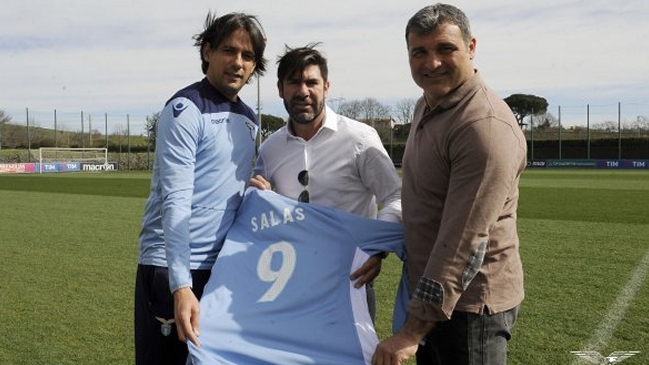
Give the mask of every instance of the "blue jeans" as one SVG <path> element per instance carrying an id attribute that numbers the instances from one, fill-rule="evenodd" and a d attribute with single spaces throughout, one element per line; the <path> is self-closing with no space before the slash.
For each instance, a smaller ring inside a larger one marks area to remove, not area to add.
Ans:
<path id="1" fill-rule="evenodd" d="M 419 347 L 416 355 L 417 365 L 505 365 L 507 361 L 507 343 L 511 336 L 511 330 L 516 320 L 519 306 L 507 311 L 491 315 L 486 313 L 479 314 L 455 311 L 449 321 L 439 322 L 436 326 L 426 337 L 426 344 Z"/>

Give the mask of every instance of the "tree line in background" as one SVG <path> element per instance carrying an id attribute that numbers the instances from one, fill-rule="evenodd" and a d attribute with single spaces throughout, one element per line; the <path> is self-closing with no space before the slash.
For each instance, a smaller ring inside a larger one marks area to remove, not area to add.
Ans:
<path id="1" fill-rule="evenodd" d="M 133 133 L 120 125 L 115 126 L 112 133 L 102 133 L 98 128 L 78 131 L 58 130 L 41 127 L 40 121 L 28 116 L 27 123 L 17 123 L 4 110 L 0 109 L 0 149 L 23 149 L 45 147 L 105 147 L 114 152 L 128 147 L 137 151 L 147 150 L 155 147 L 157 121 L 160 117 L 160 111 L 146 117 L 144 130 Z M 340 98 L 331 100 L 331 107 L 338 113 L 356 119 L 376 124 L 374 121 L 391 120 L 393 124 L 409 124 L 414 109 L 415 99 L 404 99 L 400 101 L 393 107 L 387 106 L 372 98 L 348 101 Z M 285 119 L 272 115 L 262 113 L 260 135 L 263 140 L 286 123 Z M 387 140 L 389 133 L 382 130 L 382 136 Z M 386 129 L 379 126 L 377 129 Z"/>
<path id="2" fill-rule="evenodd" d="M 621 131 L 625 133 L 645 133 L 649 132 L 649 116 L 645 115 L 638 115 L 632 120 L 605 120 L 594 124 L 588 127 L 580 126 L 570 126 L 560 125 L 560 119 L 547 111 L 548 104 L 546 99 L 535 95 L 518 94 L 514 94 L 504 99 L 504 100 L 511 108 L 521 128 L 526 129 L 530 132 L 558 132 L 559 128 L 570 130 L 578 130 L 577 138 L 583 137 L 583 133 L 587 128 L 593 131 L 597 131 L 607 133 Z M 539 135 L 539 139 L 545 139 L 543 135 Z M 649 105 L 647 105 L 647 110 L 649 113 Z M 526 124 L 526 120 L 530 122 Z"/>
<path id="3" fill-rule="evenodd" d="M 609 144 L 619 144 L 622 139 L 641 140 L 625 144 L 629 146 L 636 145 L 640 146 L 640 150 L 629 154 L 637 158 L 639 154 L 649 159 L 649 152 L 645 153 L 642 141 L 649 138 L 649 117 L 640 114 L 632 120 L 604 120 L 589 126 L 567 127 L 561 124 L 561 115 L 557 117 L 548 112 L 548 101 L 541 96 L 522 94 L 514 94 L 504 99 L 512 110 L 520 126 L 527 136 L 529 150 L 534 151 L 536 145 L 542 145 L 546 148 L 536 148 L 537 155 L 532 154 L 530 158 L 561 158 L 561 152 L 558 157 L 553 152 L 548 156 L 539 156 L 542 150 L 555 151 L 557 142 L 561 151 L 561 141 L 576 140 L 587 141 L 589 147 L 592 140 L 610 140 Z M 46 147 L 106 147 L 112 152 L 148 152 L 153 150 L 155 146 L 157 122 L 161 116 L 158 112 L 146 117 L 145 134 L 134 135 L 124 128 L 119 126 L 109 136 L 96 129 L 85 132 L 58 131 L 39 127 L 38 121 L 31 119 L 30 127 L 12 122 L 12 117 L 0 109 L 0 149 L 20 149 Z M 328 99 L 328 105 L 337 113 L 367 123 L 376 129 L 390 154 L 395 161 L 400 161 L 404 146 L 409 132 L 416 101 L 415 99 L 402 99 L 393 106 L 388 106 L 373 98 L 367 98 L 360 100 L 346 100 L 342 98 Z M 263 140 L 287 123 L 283 118 L 267 114 L 261 114 L 260 140 Z M 578 149 L 584 147 L 578 143 L 566 143 Z M 621 152 L 616 156 L 609 156 L 605 158 L 621 158 Z M 581 156 L 580 152 L 568 154 Z M 582 158 L 590 158 L 588 153 Z"/>
<path id="4" fill-rule="evenodd" d="M 404 130 L 404 125 L 410 125 L 415 106 L 416 100 L 412 99 L 403 99 L 398 102 L 392 107 L 384 105 L 374 98 L 347 101 L 342 98 L 337 98 L 328 100 L 328 105 L 337 113 L 356 120 L 362 121 L 371 125 L 376 129 L 384 142 L 389 142 L 391 137 L 397 141 L 405 142 L 406 135 L 398 131 Z M 260 136 L 262 141 L 286 124 L 285 119 L 272 115 L 262 113 L 260 127 Z M 156 134 L 156 128 L 160 115 L 160 111 L 146 118 L 146 129 L 152 145 L 155 146 Z M 392 136 L 390 130 L 388 130 L 394 128 Z"/>

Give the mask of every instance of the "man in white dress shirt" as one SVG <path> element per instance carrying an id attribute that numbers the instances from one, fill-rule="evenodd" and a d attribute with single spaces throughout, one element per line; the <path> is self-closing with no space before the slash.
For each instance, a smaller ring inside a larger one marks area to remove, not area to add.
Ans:
<path id="1" fill-rule="evenodd" d="M 282 195 L 301 201 L 324 205 L 366 217 L 395 222 L 401 222 L 401 180 L 375 129 L 368 125 L 337 114 L 325 105 L 329 86 L 327 60 L 316 48 L 317 42 L 306 46 L 287 50 L 278 62 L 278 90 L 289 116 L 289 122 L 261 144 L 251 185 L 263 189 L 271 189 Z M 369 258 L 365 264 L 350 276 L 357 288 L 367 284 L 369 313 L 374 318 L 375 311 L 374 294 L 370 283 L 380 273 L 382 255 L 378 254 Z"/>

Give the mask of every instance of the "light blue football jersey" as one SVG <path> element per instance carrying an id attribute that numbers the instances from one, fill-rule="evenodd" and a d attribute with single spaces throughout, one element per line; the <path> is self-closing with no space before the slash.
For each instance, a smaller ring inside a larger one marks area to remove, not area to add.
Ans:
<path id="1" fill-rule="evenodd" d="M 150 193 L 145 206 L 139 240 L 140 249 L 138 264 L 169 267 L 169 285 L 172 292 L 181 287 L 191 286 L 192 280 L 190 269 L 208 270 L 212 267 L 230 224 L 234 218 L 247 184 L 250 179 L 255 152 L 255 142 L 258 130 L 257 118 L 251 108 L 241 101 L 233 103 L 215 88 L 205 78 L 177 92 L 167 103 L 161 113 L 157 128 L 156 147 Z"/>
<path id="2" fill-rule="evenodd" d="M 250 188 L 246 193 L 239 211 L 214 266 L 200 302 L 200 349 L 189 342 L 190 359 L 195 365 L 216 364 L 254 365 L 259 364 L 338 364 L 342 365 L 369 364 L 378 341 L 368 310 L 364 287 L 356 289 L 348 277 L 372 255 L 382 252 L 395 252 L 399 257 L 404 258 L 403 227 L 399 224 L 365 218 L 328 207 L 297 202 L 273 192 Z"/>

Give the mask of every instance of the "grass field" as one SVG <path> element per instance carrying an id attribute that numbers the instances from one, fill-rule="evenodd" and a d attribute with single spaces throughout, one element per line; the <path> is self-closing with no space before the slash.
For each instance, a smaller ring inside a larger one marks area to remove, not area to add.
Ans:
<path id="1" fill-rule="evenodd" d="M 132 300 L 137 251 L 137 238 L 143 205 L 148 191 L 149 175 L 144 173 L 107 173 L 99 174 L 0 175 L 0 322 L 0 364 L 14 365 L 105 364 L 133 364 L 132 325 Z M 510 346 L 510 364 L 577 364 L 577 357 L 569 351 L 592 349 L 606 355 L 614 351 L 641 351 L 637 355 L 624 361 L 624 365 L 649 364 L 649 288 L 647 277 L 649 265 L 649 172 L 629 171 L 589 171 L 534 170 L 526 172 L 522 180 L 519 225 L 525 273 L 526 295 Z M 377 329 L 381 338 L 389 335 L 393 290 L 400 273 L 400 263 L 390 255 L 376 284 L 379 308 Z"/>

